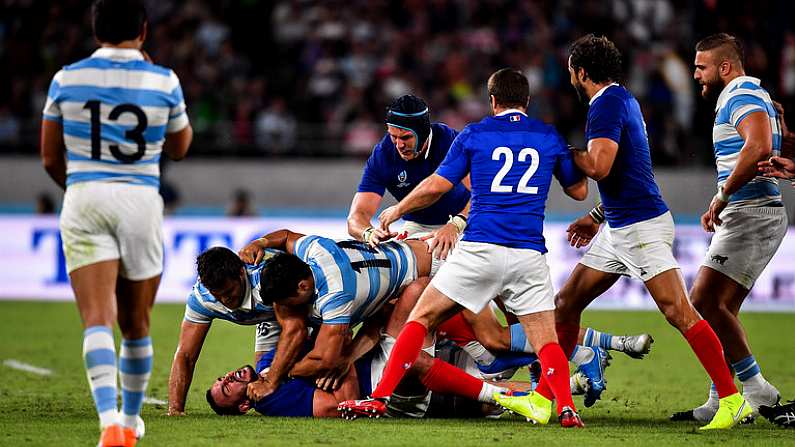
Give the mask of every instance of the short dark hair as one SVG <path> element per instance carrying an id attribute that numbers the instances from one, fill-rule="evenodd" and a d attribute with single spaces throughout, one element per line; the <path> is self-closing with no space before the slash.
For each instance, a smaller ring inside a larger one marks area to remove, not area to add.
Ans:
<path id="1" fill-rule="evenodd" d="M 269 260 L 265 267 L 262 270 L 260 276 L 260 288 L 259 292 L 262 302 L 267 305 L 284 300 L 292 296 L 298 288 L 298 283 L 311 275 L 311 270 L 309 266 L 299 258 L 294 255 L 286 253 L 279 253 Z"/>
<path id="2" fill-rule="evenodd" d="M 238 406 L 222 407 L 217 404 L 212 396 L 210 387 L 206 392 L 206 399 L 209 405 L 213 411 L 217 414 L 222 416 L 227 415 L 241 415 L 245 413 L 241 411 Z"/>
<path id="3" fill-rule="evenodd" d="M 213 247 L 208 249 L 197 257 L 197 269 L 200 281 L 207 289 L 216 290 L 224 288 L 229 280 L 234 280 L 239 276 L 241 269 L 245 268 L 245 265 L 238 255 L 231 250 L 225 247 Z"/>
<path id="4" fill-rule="evenodd" d="M 609 82 L 617 82 L 621 80 L 622 76 L 622 63 L 621 54 L 613 42 L 606 37 L 589 34 L 578 39 L 572 43 L 570 50 L 570 61 L 571 67 L 575 70 L 583 68 L 588 78 L 594 83 L 599 84 Z"/>
<path id="5" fill-rule="evenodd" d="M 724 58 L 731 59 L 739 63 L 742 68 L 744 60 L 744 51 L 742 43 L 735 37 L 726 33 L 717 33 L 704 38 L 697 43 L 695 48 L 697 52 L 704 51 L 709 51 L 719 49 L 718 54 Z"/>
<path id="6" fill-rule="evenodd" d="M 92 25 L 95 38 L 101 42 L 115 44 L 134 39 L 142 34 L 147 18 L 146 10 L 142 0 L 95 0 L 92 6 Z"/>
<path id="7" fill-rule="evenodd" d="M 529 83 L 527 77 L 519 70 L 511 68 L 504 68 L 495 72 L 489 77 L 487 85 L 488 94 L 494 97 L 497 105 L 505 107 L 517 107 L 526 108 L 529 101 Z"/>

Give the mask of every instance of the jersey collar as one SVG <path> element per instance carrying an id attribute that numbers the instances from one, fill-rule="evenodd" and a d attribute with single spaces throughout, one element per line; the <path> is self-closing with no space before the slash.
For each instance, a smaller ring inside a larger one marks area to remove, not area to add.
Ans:
<path id="1" fill-rule="evenodd" d="M 508 109 L 501 112 L 495 115 L 496 116 L 503 116 L 508 114 L 517 113 L 527 116 L 527 114 L 526 113 L 521 111 L 522 110 L 511 108 L 513 109 Z"/>
<path id="2" fill-rule="evenodd" d="M 589 106 L 600 96 L 609 88 L 613 86 L 618 86 L 619 84 L 614 82 L 602 88 L 594 94 L 591 98 L 589 102 Z"/>
<path id="3" fill-rule="evenodd" d="M 750 76 L 738 76 L 728 83 L 721 92 L 716 103 L 715 109 L 716 113 L 723 104 L 724 104 L 732 90 L 738 87 L 741 83 L 748 82 L 752 83 L 756 85 L 761 85 L 761 79 Z"/>
<path id="4" fill-rule="evenodd" d="M 125 61 L 134 60 L 145 60 L 140 50 L 129 48 L 101 47 L 94 52 L 91 57 L 115 60 L 121 60 Z"/>

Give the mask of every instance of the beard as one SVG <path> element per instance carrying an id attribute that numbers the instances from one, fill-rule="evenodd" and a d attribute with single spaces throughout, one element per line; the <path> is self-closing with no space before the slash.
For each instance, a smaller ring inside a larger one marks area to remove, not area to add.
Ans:
<path id="1" fill-rule="evenodd" d="M 705 80 L 702 85 L 702 89 L 701 93 L 702 97 L 708 101 L 712 102 L 716 102 L 720 94 L 725 87 L 725 83 L 720 77 L 716 77 L 709 80 Z"/>

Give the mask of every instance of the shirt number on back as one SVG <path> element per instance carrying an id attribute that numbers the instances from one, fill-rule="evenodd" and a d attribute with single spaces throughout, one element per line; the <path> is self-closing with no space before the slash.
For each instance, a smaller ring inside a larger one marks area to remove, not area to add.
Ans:
<path id="1" fill-rule="evenodd" d="M 141 159 L 144 155 L 146 148 L 146 142 L 143 134 L 148 124 L 147 116 L 141 108 L 132 104 L 122 104 L 113 108 L 109 113 L 108 120 L 117 121 L 121 114 L 128 113 L 135 115 L 137 119 L 137 125 L 132 129 L 126 130 L 124 134 L 125 138 L 134 142 L 137 144 L 137 151 L 132 154 L 125 154 L 120 150 L 118 145 L 113 144 L 109 145 L 109 149 L 114 158 L 118 160 L 122 163 L 129 164 Z M 94 100 L 86 102 L 84 109 L 90 110 L 91 138 L 91 158 L 94 160 L 101 160 L 101 131 L 100 108 L 100 101 Z"/>
<path id="2" fill-rule="evenodd" d="M 520 179 L 517 188 L 517 193 L 538 194 L 538 187 L 534 186 L 528 186 L 529 182 L 538 169 L 540 157 L 538 151 L 532 148 L 523 148 L 519 153 L 517 158 L 519 162 L 525 162 L 530 155 L 530 165 Z M 507 147 L 496 147 L 492 154 L 492 160 L 496 161 L 500 160 L 504 155 L 505 160 L 503 165 L 497 173 L 492 182 L 491 187 L 491 192 L 513 192 L 513 187 L 510 185 L 504 185 L 501 183 L 512 167 L 513 163 L 513 151 Z"/>

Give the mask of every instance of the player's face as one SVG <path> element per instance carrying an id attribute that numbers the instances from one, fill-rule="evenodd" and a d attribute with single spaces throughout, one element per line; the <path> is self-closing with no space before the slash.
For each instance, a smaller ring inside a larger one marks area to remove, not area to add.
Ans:
<path id="1" fill-rule="evenodd" d="M 210 290 L 210 293 L 226 307 L 230 309 L 237 309 L 242 303 L 244 294 L 246 289 L 245 284 L 245 270 L 241 268 L 240 276 L 233 280 L 228 280 L 224 286 L 224 287 L 218 290 Z"/>
<path id="2" fill-rule="evenodd" d="M 414 151 L 417 141 L 414 133 L 411 131 L 388 125 L 387 130 L 391 140 L 395 146 L 398 153 L 401 158 L 407 161 L 414 159 L 417 155 Z"/>
<path id="3" fill-rule="evenodd" d="M 253 367 L 247 365 L 235 370 L 231 371 L 222 377 L 219 377 L 213 384 L 211 388 L 211 394 L 215 402 L 221 407 L 227 408 L 239 405 L 247 400 L 246 393 L 248 384 L 253 381 L 257 380 L 257 375 Z"/>
<path id="4" fill-rule="evenodd" d="M 706 51 L 700 51 L 696 53 L 695 62 L 694 79 L 702 86 L 701 94 L 703 98 L 710 100 L 716 100 L 725 85 L 719 74 L 720 65 L 714 52 Z"/>
<path id="5" fill-rule="evenodd" d="M 568 63 L 568 70 L 570 74 L 570 83 L 574 88 L 578 96 L 578 98 L 581 102 L 586 103 L 588 102 L 588 97 L 582 82 L 578 77 L 577 71 L 571 66 L 571 58 L 569 58 Z"/>

